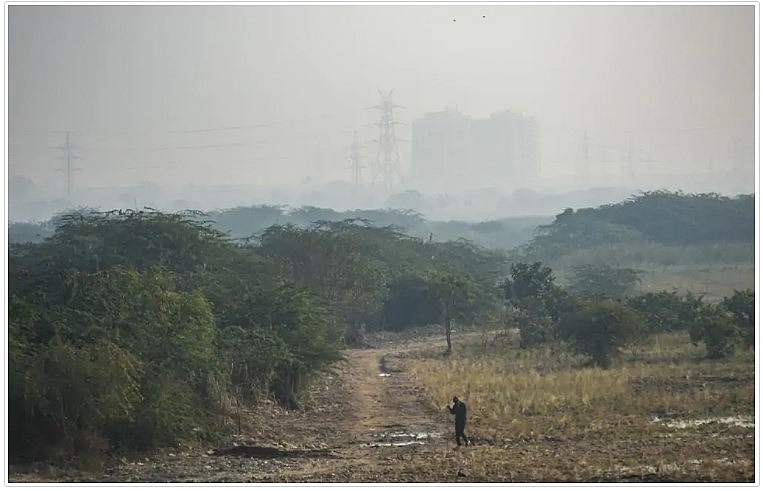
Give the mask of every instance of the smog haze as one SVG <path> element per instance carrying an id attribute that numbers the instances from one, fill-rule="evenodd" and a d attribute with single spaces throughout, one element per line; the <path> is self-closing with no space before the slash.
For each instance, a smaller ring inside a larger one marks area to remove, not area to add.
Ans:
<path id="1" fill-rule="evenodd" d="M 410 207 L 440 218 L 480 218 L 556 212 L 551 208 L 601 203 L 559 199 L 546 210 L 521 197 L 564 196 L 596 189 L 590 200 L 618 201 L 636 190 L 667 189 L 732 195 L 755 192 L 755 7 L 751 5 L 254 5 L 8 6 L 7 29 L 9 220 L 42 219 L 57 207 L 88 206 L 104 209 L 145 206 L 207 209 L 257 204 L 310 205 L 342 208 Z M 530 133 L 511 133 L 522 145 L 512 166 L 485 165 L 480 140 L 501 143 L 503 136 L 476 139 L 477 130 L 506 115 L 532 128 Z M 463 159 L 451 151 L 455 129 L 421 141 L 426 118 L 446 117 L 463 122 Z"/>

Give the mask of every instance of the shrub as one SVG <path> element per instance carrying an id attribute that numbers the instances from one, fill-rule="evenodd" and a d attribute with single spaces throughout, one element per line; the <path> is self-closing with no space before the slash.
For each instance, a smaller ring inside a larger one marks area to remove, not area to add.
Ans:
<path id="1" fill-rule="evenodd" d="M 517 327 L 519 331 L 519 347 L 525 349 L 552 341 L 557 338 L 556 326 L 554 321 L 547 311 L 541 300 L 536 298 L 527 298 L 517 303 L 517 308 L 511 312 L 511 320 Z"/>
<path id="2" fill-rule="evenodd" d="M 142 399 L 139 380 L 142 368 L 135 356 L 108 341 L 77 347 L 56 337 L 51 341 L 50 345 L 35 358 L 25 376 L 24 396 L 27 412 L 35 419 L 44 421 L 55 432 L 42 436 L 51 443 L 61 443 L 76 453 L 75 443 L 81 435 L 101 433 L 111 426 L 132 419 Z M 25 435 L 17 435 L 11 427 L 10 438 L 23 438 Z"/>
<path id="3" fill-rule="evenodd" d="M 691 340 L 696 346 L 699 342 L 704 342 L 707 352 L 707 357 L 712 359 L 725 358 L 733 354 L 740 337 L 740 330 L 733 318 L 727 311 L 720 306 L 714 306 L 704 305 L 701 312 L 697 317 L 689 332 Z"/>
<path id="4" fill-rule="evenodd" d="M 510 311 L 510 319 L 518 326 L 520 334 L 520 348 L 528 348 L 559 339 L 558 324 L 560 319 L 575 307 L 574 297 L 566 291 L 555 284 L 555 278 L 550 268 L 542 266 L 540 262 L 536 262 L 531 265 L 520 263 L 513 264 L 511 268 L 511 277 L 506 279 L 501 285 Z"/>
<path id="5" fill-rule="evenodd" d="M 595 365 L 604 368 L 609 367 L 613 356 L 617 355 L 617 350 L 629 342 L 638 338 L 644 331 L 643 320 L 639 314 L 625 304 L 618 301 L 603 299 L 586 299 L 579 301 L 576 309 L 562 318 L 559 326 L 561 336 L 580 352 L 591 357 Z"/>
<path id="6" fill-rule="evenodd" d="M 628 299 L 628 305 L 642 314 L 646 321 L 649 332 L 675 332 L 689 329 L 697 316 L 697 312 L 701 305 L 701 301 L 697 298 L 690 294 L 682 297 L 676 292 L 661 291 L 657 293 L 650 292 Z"/>
<path id="7" fill-rule="evenodd" d="M 733 316 L 739 328 L 743 343 L 747 347 L 753 347 L 755 343 L 755 291 L 748 289 L 742 291 L 736 290 L 731 297 L 724 297 L 722 304 Z"/>

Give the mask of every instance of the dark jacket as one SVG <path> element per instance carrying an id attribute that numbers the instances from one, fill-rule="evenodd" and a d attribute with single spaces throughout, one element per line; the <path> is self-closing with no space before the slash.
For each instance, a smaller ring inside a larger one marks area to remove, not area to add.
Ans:
<path id="1" fill-rule="evenodd" d="M 467 409 L 465 404 L 463 401 L 459 401 L 452 406 L 454 407 L 449 407 L 450 413 L 455 415 L 455 421 L 457 425 L 461 425 L 465 424 L 466 420 Z"/>

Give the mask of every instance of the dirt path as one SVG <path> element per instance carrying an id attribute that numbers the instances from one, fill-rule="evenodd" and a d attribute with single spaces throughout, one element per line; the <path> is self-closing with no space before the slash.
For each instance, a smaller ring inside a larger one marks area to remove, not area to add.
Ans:
<path id="1" fill-rule="evenodd" d="M 269 418 L 252 418 L 253 425 L 243 425 L 237 446 L 181 451 L 164 451 L 151 457 L 134 460 L 125 459 L 97 474 L 45 470 L 34 473 L 10 473 L 10 482 L 55 481 L 110 482 L 438 482 L 462 479 L 464 473 L 459 473 L 460 449 L 454 449 L 451 415 L 442 408 L 436 409 L 427 402 L 422 388 L 415 385 L 407 376 L 395 348 L 349 350 L 347 363 L 341 365 L 336 375 L 328 377 L 303 410 L 290 413 L 274 406 L 262 407 L 261 412 L 272 411 Z M 424 346 L 426 341 L 406 346 L 405 351 Z"/>
<path id="2" fill-rule="evenodd" d="M 345 408 L 339 418 L 331 420 L 332 433 L 327 435 L 326 443 L 334 458 L 312 460 L 282 476 L 288 481 L 322 481 L 347 482 L 370 481 L 410 481 L 412 477 L 393 470 L 404 462 L 427 461 L 449 450 L 448 436 L 451 425 L 446 411 L 438 412 L 425 401 L 423 389 L 412 384 L 403 371 L 400 362 L 384 350 L 351 350 L 348 354 L 348 364 L 340 375 L 339 388 L 334 394 Z M 298 434 L 310 434 L 312 424 L 306 421 L 306 428 L 296 428 Z"/>

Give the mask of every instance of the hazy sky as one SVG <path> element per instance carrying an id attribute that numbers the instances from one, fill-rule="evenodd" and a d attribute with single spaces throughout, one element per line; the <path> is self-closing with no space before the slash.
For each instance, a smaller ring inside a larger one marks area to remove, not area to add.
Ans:
<path id="1" fill-rule="evenodd" d="M 661 172 L 686 173 L 697 160 L 715 170 L 737 164 L 751 171 L 755 108 L 755 8 L 751 6 L 506 5 L 238 6 L 9 6 L 8 11 L 8 174 L 28 176 L 39 185 L 60 185 L 64 132 L 69 129 L 77 165 L 76 182 L 82 186 L 127 184 L 145 179 L 165 185 L 189 183 L 272 184 L 298 183 L 308 179 L 351 179 L 347 149 L 356 130 L 366 145 L 367 164 L 376 155 L 374 122 L 378 119 L 378 90 L 394 89 L 394 101 L 404 107 L 395 113 L 400 138 L 410 139 L 410 122 L 428 112 L 453 107 L 474 118 L 509 109 L 538 118 L 541 130 L 543 175 L 575 174 L 574 162 L 585 130 L 601 172 L 607 160 L 621 160 L 629 141 L 642 160 L 655 161 Z M 409 142 L 400 142 L 404 170 L 408 168 Z"/>

